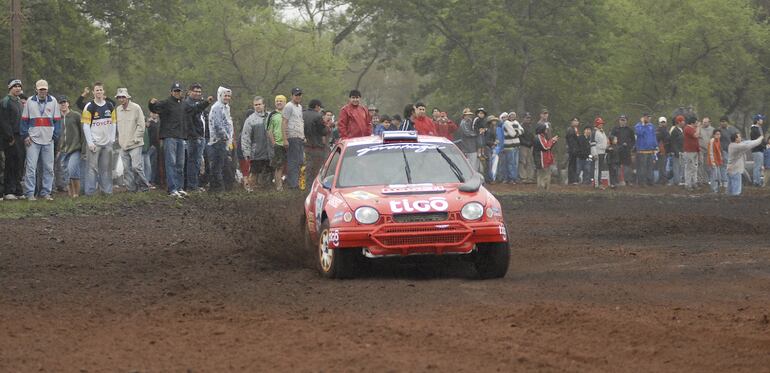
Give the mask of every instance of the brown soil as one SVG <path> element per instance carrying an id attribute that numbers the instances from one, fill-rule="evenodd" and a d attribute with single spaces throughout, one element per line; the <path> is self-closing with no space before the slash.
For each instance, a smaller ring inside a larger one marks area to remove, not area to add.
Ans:
<path id="1" fill-rule="evenodd" d="M 0 221 L 0 372 L 85 372 L 316 371 L 727 371 L 766 372 L 770 364 L 770 204 L 767 195 L 752 190 L 749 197 L 727 198 L 660 194 L 661 187 L 649 195 L 591 192 L 557 186 L 568 193 L 541 195 L 530 193 L 501 196 L 512 241 L 511 267 L 506 279 L 477 281 L 472 264 L 456 259 L 422 262 L 379 261 L 360 279 L 341 281 L 323 280 L 316 274 L 297 228 L 303 201 L 300 195 L 260 197 L 251 196 L 195 197 L 182 203 L 162 202 L 151 205 L 127 206 L 111 216 L 55 217 Z"/>

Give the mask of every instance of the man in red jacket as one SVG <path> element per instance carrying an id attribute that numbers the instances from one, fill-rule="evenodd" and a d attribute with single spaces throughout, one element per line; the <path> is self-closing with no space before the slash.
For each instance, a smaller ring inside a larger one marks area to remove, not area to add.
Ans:
<path id="1" fill-rule="evenodd" d="M 359 90 L 354 89 L 349 92 L 349 103 L 341 108 L 337 125 L 339 133 L 341 139 L 370 136 L 372 133 L 372 128 L 371 124 L 372 118 L 367 108 L 360 103 L 361 95 Z"/>
<path id="2" fill-rule="evenodd" d="M 415 117 L 416 115 L 414 126 L 416 131 L 418 135 L 425 135 L 436 136 L 437 134 L 436 127 L 432 119 L 426 115 L 426 107 L 424 103 L 418 102 L 415 106 Z"/>

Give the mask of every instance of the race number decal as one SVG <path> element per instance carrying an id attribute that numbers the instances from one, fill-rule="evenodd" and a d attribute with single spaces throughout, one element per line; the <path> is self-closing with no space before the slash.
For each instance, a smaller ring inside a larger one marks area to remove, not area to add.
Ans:
<path id="1" fill-rule="evenodd" d="M 411 201 L 407 199 L 397 200 L 390 201 L 390 208 L 393 213 L 401 213 L 405 212 L 409 213 L 413 212 L 446 211 L 448 210 L 449 204 L 445 197 L 434 197 L 427 200 L 419 200 Z"/>
<path id="2" fill-rule="evenodd" d="M 330 230 L 328 237 L 328 242 L 334 247 L 339 247 L 340 241 L 339 243 L 340 239 L 339 230 Z"/>

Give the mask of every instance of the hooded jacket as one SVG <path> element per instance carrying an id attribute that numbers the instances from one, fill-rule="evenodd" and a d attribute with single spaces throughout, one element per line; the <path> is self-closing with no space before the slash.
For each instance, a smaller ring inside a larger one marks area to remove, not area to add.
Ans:
<path id="1" fill-rule="evenodd" d="M 548 169 L 554 162 L 553 155 L 551 149 L 555 143 L 553 139 L 548 139 L 546 135 L 547 127 L 541 124 L 536 129 L 536 135 L 532 150 L 536 169 Z"/>
<path id="2" fill-rule="evenodd" d="M 224 141 L 229 145 L 232 145 L 233 139 L 233 122 L 230 111 L 230 106 L 224 103 L 224 95 L 227 93 L 231 93 L 231 89 L 219 86 L 217 93 L 217 101 L 211 108 L 209 115 L 210 136 L 209 145 Z M 163 120 L 161 118 L 161 125 L 163 124 Z"/>
<path id="3" fill-rule="evenodd" d="M 267 134 L 266 126 L 268 115 L 265 111 L 261 113 L 254 112 L 245 120 L 241 135 L 241 148 L 244 156 L 248 156 L 253 160 L 269 160 L 272 154 L 273 148 L 270 144 Z"/>

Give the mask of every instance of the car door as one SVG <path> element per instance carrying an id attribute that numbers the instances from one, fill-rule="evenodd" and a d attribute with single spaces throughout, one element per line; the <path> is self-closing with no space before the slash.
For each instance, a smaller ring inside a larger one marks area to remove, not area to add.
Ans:
<path id="1" fill-rule="evenodd" d="M 319 174 L 319 178 L 314 191 L 313 202 L 311 207 L 315 223 L 316 232 L 319 230 L 322 222 L 323 212 L 328 198 L 332 191 L 336 170 L 340 160 L 341 152 L 341 148 L 337 146 Z"/>

